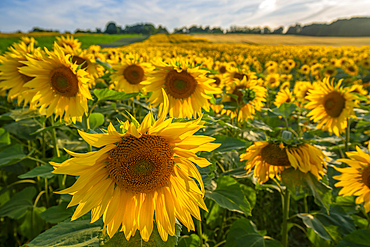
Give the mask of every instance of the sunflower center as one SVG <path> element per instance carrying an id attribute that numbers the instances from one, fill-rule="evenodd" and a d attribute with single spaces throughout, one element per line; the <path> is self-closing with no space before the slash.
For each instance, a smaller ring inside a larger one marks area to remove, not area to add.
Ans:
<path id="1" fill-rule="evenodd" d="M 56 93 L 62 96 L 69 97 L 75 97 L 79 90 L 78 85 L 78 79 L 77 77 L 70 68 L 63 66 L 62 67 L 58 67 L 51 71 L 51 84 L 52 88 L 56 91 Z"/>
<path id="2" fill-rule="evenodd" d="M 227 71 L 225 66 L 221 66 L 219 69 L 219 73 L 223 74 L 227 72 L 225 71 Z"/>
<path id="3" fill-rule="evenodd" d="M 72 63 L 75 63 L 80 66 L 81 64 L 81 69 L 86 69 L 88 65 L 87 64 L 87 60 L 78 56 L 72 56 Z"/>
<path id="4" fill-rule="evenodd" d="M 220 85 L 221 81 L 219 77 L 214 77 L 213 79 L 216 81 L 214 82 L 218 87 Z"/>
<path id="5" fill-rule="evenodd" d="M 136 193 L 148 193 L 162 187 L 167 185 L 171 174 L 173 174 L 174 164 L 172 159 L 173 153 L 173 149 L 170 145 L 167 140 L 159 136 L 143 135 L 139 138 L 129 136 L 125 137 L 109 154 L 107 165 L 108 172 L 116 185 L 123 189 L 132 191 Z"/>
<path id="6" fill-rule="evenodd" d="M 249 79 L 248 75 L 236 72 L 236 74 L 235 72 L 233 78 L 235 78 L 241 80 L 244 78 L 242 77 L 246 77 L 246 81 L 250 80 Z"/>
<path id="7" fill-rule="evenodd" d="M 342 94 L 336 91 L 332 91 L 324 97 L 324 107 L 327 114 L 332 117 L 335 118 L 339 117 L 345 106 L 345 99 L 342 95 Z"/>
<path id="8" fill-rule="evenodd" d="M 268 144 L 268 145 L 264 147 L 261 151 L 261 155 L 264 161 L 269 164 L 275 166 L 291 166 L 285 149 L 281 149 L 278 144 Z"/>
<path id="9" fill-rule="evenodd" d="M 124 71 L 123 74 L 125 79 L 131 84 L 139 84 L 142 80 L 143 82 L 144 74 L 144 70 L 139 66 L 135 64 L 131 64 L 133 65 L 129 65 Z"/>
<path id="10" fill-rule="evenodd" d="M 369 163 L 367 167 L 365 167 L 365 168 L 362 172 L 362 181 L 370 190 L 370 165 Z"/>
<path id="11" fill-rule="evenodd" d="M 186 71 L 182 71 L 179 73 L 175 70 L 171 70 L 173 71 L 168 72 L 166 76 L 165 81 L 166 92 L 176 99 L 184 99 L 190 97 L 194 92 L 197 86 L 197 82 L 193 76 Z"/>

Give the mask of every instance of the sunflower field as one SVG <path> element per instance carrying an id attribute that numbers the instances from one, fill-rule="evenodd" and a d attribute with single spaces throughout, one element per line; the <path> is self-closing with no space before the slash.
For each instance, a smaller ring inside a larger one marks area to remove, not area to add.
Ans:
<path id="1" fill-rule="evenodd" d="M 33 37 L 25 37 L 10 46 L 0 57 L 0 246 L 50 247 L 55 246 L 123 246 L 236 247 L 339 246 L 370 246 L 370 93 L 370 47 L 339 47 L 279 45 L 251 45 L 239 43 L 212 43 L 205 39 L 179 34 L 156 34 L 141 42 L 121 47 L 103 48 L 94 44 L 83 50 L 80 41 L 74 36 L 58 36 L 51 50 L 38 45 Z"/>

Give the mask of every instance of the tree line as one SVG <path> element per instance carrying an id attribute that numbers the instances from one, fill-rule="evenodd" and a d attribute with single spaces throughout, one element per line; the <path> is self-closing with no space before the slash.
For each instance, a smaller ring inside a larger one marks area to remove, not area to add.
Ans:
<path id="1" fill-rule="evenodd" d="M 174 33 L 190 34 L 199 33 L 203 33 L 220 34 L 224 33 L 245 34 L 287 34 L 296 35 L 319 36 L 370 36 L 370 17 L 356 17 L 349 19 L 339 19 L 329 24 L 324 23 L 315 23 L 303 26 L 300 24 L 296 24 L 288 27 L 286 32 L 284 32 L 284 25 L 272 30 L 268 26 L 262 27 L 236 26 L 237 25 L 232 26 L 228 29 L 223 29 L 220 27 L 214 27 L 206 26 L 204 27 L 196 25 L 189 27 L 184 26 L 179 28 L 174 28 Z M 123 28 L 114 22 L 108 22 L 104 31 L 103 29 L 97 28 L 93 32 L 89 29 L 85 30 L 80 29 L 76 29 L 74 33 L 94 33 L 117 34 L 137 34 L 150 35 L 158 33 L 162 33 L 169 34 L 168 30 L 164 26 L 160 25 L 157 27 L 150 23 L 142 23 L 131 25 L 127 25 Z M 36 27 L 31 30 L 31 32 L 60 32 L 57 30 L 49 30 Z"/>

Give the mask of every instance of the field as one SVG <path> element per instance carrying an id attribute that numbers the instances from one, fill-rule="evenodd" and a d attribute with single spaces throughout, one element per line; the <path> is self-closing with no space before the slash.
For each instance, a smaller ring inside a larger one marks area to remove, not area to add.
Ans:
<path id="1" fill-rule="evenodd" d="M 194 34 L 191 36 L 207 39 L 212 42 L 219 43 L 244 43 L 248 44 L 271 45 L 302 45 L 325 46 L 369 46 L 370 42 L 370 37 L 320 37 L 288 35 L 271 35 L 249 34 Z"/>
<path id="2" fill-rule="evenodd" d="M 55 38 L 55 36 L 13 37 L 17 43 L 0 56 L 0 230 L 0 246 L 48 247 L 65 246 L 113 247 L 118 246 L 238 247 L 242 246 L 265 247 L 364 247 L 370 244 L 370 46 L 361 46 L 357 38 L 351 38 L 353 46 L 343 46 L 348 39 L 332 38 L 330 46 L 326 38 L 312 39 L 305 37 L 270 35 L 205 35 L 158 34 L 147 37 L 143 36 L 99 35 Z M 293 45 L 280 45 L 295 40 Z"/>
<path id="3" fill-rule="evenodd" d="M 10 45 L 11 46 L 14 42 L 18 42 L 22 36 L 27 36 L 34 37 L 37 42 L 38 46 L 43 47 L 50 49 L 52 48 L 54 41 L 56 41 L 56 37 L 62 35 L 57 33 L 36 33 L 30 36 L 29 34 L 10 34 L 0 33 L 0 54 L 4 53 Z M 82 44 L 82 48 L 86 48 L 92 45 L 96 45 L 101 44 L 105 45 L 121 40 L 130 39 L 138 37 L 140 42 L 141 35 L 127 34 L 108 35 L 104 34 L 95 34 L 91 35 L 85 34 L 78 34 L 74 37 L 77 37 Z M 122 42 L 118 42 L 116 46 L 126 45 L 129 43 Z M 143 39 L 147 38 L 145 36 Z"/>

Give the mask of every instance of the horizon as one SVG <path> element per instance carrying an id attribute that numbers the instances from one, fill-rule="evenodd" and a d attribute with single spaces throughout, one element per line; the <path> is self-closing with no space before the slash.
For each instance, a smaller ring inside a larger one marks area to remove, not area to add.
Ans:
<path id="1" fill-rule="evenodd" d="M 58 30 L 62 33 L 67 32 L 73 33 L 78 29 L 95 31 L 97 27 L 104 31 L 108 22 L 114 22 L 118 26 L 132 25 L 144 23 L 151 23 L 157 27 L 161 25 L 172 33 L 175 28 L 198 26 L 220 27 L 224 30 L 228 30 L 231 26 L 268 27 L 272 30 L 284 25 L 284 32 L 290 26 L 297 24 L 304 26 L 315 23 L 328 24 L 340 19 L 350 19 L 356 17 L 370 17 L 367 10 L 370 5 L 370 0 L 360 1 L 312 0 L 308 1 L 298 0 L 289 1 L 279 0 L 255 0 L 241 3 L 236 0 L 224 0 L 216 2 L 208 0 L 173 3 L 169 1 L 159 0 L 154 1 L 144 0 L 133 1 L 129 0 L 87 0 L 83 3 L 70 0 L 53 3 L 46 0 L 2 0 L 0 4 L 0 32 L 28 32 L 35 28 Z"/>

